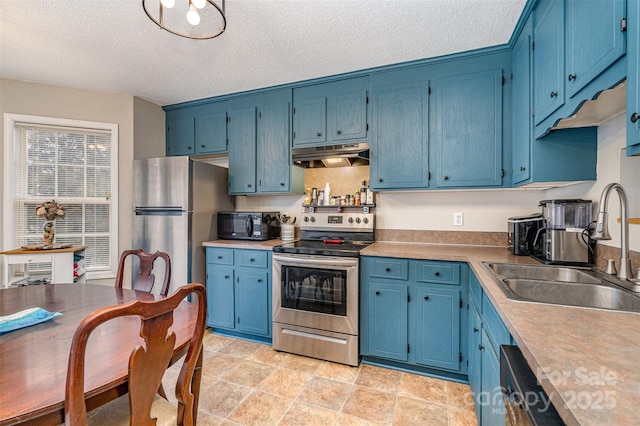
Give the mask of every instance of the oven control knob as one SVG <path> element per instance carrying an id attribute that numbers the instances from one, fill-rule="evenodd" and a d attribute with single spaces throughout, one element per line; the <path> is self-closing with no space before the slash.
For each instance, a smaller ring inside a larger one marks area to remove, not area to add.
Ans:
<path id="1" fill-rule="evenodd" d="M 315 222 L 316 221 L 315 217 L 311 217 L 310 220 L 311 222 Z"/>
<path id="2" fill-rule="evenodd" d="M 310 219 L 306 216 L 304 216 L 303 220 L 305 221 L 303 222 L 308 222 L 309 220 Z"/>
<path id="3" fill-rule="evenodd" d="M 365 217 L 364 219 L 363 217 L 363 223 L 367 224 L 369 221 L 369 219 Z"/>
<path id="4" fill-rule="evenodd" d="M 358 217 L 355 219 L 357 221 L 355 222 L 359 224 L 361 221 L 362 220 Z"/>
<path id="5" fill-rule="evenodd" d="M 353 223 L 354 221 L 353 217 L 349 217 L 348 220 L 349 223 Z"/>

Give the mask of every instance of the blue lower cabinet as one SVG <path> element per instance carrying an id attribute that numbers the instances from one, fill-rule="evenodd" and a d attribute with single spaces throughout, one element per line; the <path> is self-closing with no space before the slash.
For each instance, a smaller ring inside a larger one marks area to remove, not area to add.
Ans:
<path id="1" fill-rule="evenodd" d="M 362 280 L 361 303 L 361 353 L 365 360 L 392 366 L 445 375 L 463 380 L 467 370 L 466 356 L 467 336 L 467 312 L 461 306 L 466 306 L 468 267 L 462 263 L 376 257 L 363 257 L 361 274 Z M 447 271 L 456 273 L 443 273 Z"/>
<path id="2" fill-rule="evenodd" d="M 254 270 L 250 270 L 246 268 L 241 268 L 237 270 L 236 285 L 236 326 L 238 331 L 251 334 L 264 335 L 269 335 L 270 324 L 271 320 L 271 313 L 268 307 L 268 301 L 270 293 L 268 283 L 269 275 L 266 271 Z"/>
<path id="3" fill-rule="evenodd" d="M 501 426 L 505 424 L 505 414 L 500 385 L 500 345 L 507 344 L 513 344 L 513 340 L 508 330 L 489 299 L 476 282 L 475 277 L 471 274 L 470 280 L 472 284 L 473 296 L 469 299 L 468 336 L 469 343 L 468 356 L 468 379 L 474 399 L 476 414 L 480 426 Z"/>
<path id="4" fill-rule="evenodd" d="M 470 299 L 469 304 L 469 316 L 468 339 L 469 343 L 468 356 L 468 378 L 469 384 L 474 394 L 475 409 L 477 418 L 481 419 L 481 406 L 478 400 L 479 392 L 482 382 L 482 360 L 481 356 L 482 336 L 482 321 L 474 304 Z"/>
<path id="5" fill-rule="evenodd" d="M 369 315 L 367 323 L 369 342 L 369 355 L 400 361 L 408 361 L 408 346 L 407 327 L 408 321 L 407 310 L 408 288 L 407 284 L 387 283 L 372 281 L 368 285 L 369 307 Z"/>
<path id="6" fill-rule="evenodd" d="M 417 313 L 416 325 L 417 329 L 416 338 L 416 363 L 451 370 L 459 370 L 461 360 L 460 343 L 460 311 L 461 291 L 435 286 L 418 286 L 417 291 L 416 309 Z"/>
<path id="7" fill-rule="evenodd" d="M 208 310 L 207 315 L 207 325 L 213 327 L 214 331 L 252 339 L 262 341 L 270 342 L 272 334 L 271 319 L 271 252 L 262 250 L 230 249 L 225 248 L 207 247 L 206 251 L 207 269 L 207 277 L 206 281 Z"/>
<path id="8" fill-rule="evenodd" d="M 207 325 L 214 327 L 234 328 L 234 320 L 235 316 L 234 305 L 234 271 L 232 267 L 227 267 L 207 264 L 207 303 L 209 307 L 207 314 Z"/>
<path id="9" fill-rule="evenodd" d="M 476 405 L 481 405 L 481 415 L 478 423 L 482 426 L 503 426 L 505 423 L 505 409 L 501 393 L 500 382 L 500 372 L 499 357 L 493 348 L 492 344 L 489 340 L 487 333 L 483 331 L 482 336 L 481 356 L 482 364 L 482 371 L 481 373 L 482 385 L 480 394 L 476 401 Z"/>

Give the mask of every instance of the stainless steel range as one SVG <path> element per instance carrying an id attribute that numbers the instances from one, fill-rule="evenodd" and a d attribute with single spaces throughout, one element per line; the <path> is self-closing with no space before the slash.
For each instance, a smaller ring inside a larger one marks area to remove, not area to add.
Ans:
<path id="1" fill-rule="evenodd" d="M 303 214 L 301 225 L 301 240 L 273 247 L 273 349 L 356 366 L 359 361 L 358 319 L 359 271 L 359 251 L 374 241 L 374 215 L 370 213 L 333 213 L 318 212 Z"/>

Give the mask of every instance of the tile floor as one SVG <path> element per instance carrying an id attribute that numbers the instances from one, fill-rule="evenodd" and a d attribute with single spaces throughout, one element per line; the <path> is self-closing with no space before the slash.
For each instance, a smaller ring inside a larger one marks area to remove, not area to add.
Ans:
<path id="1" fill-rule="evenodd" d="M 363 364 L 353 367 L 275 351 L 270 346 L 208 333 L 204 336 L 205 348 L 198 425 L 435 425 L 477 425 L 469 386 L 446 381 Z M 173 389 L 179 366 L 175 365 L 165 376 L 165 390 Z"/>

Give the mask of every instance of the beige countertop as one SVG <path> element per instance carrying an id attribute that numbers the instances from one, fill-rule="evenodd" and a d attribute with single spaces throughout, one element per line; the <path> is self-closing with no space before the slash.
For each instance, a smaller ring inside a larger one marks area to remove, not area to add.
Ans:
<path id="1" fill-rule="evenodd" d="M 511 255 L 506 248 L 471 246 L 378 242 L 364 249 L 361 254 L 367 256 L 382 256 L 467 262 L 516 341 L 534 373 L 567 424 L 596 425 L 625 425 L 640 424 L 640 314 L 633 313 L 515 301 L 508 299 L 499 287 L 480 265 L 481 261 L 536 263 L 532 258 Z"/>
<path id="2" fill-rule="evenodd" d="M 238 249 L 272 250 L 273 246 L 279 245 L 284 242 L 280 239 L 272 239 L 270 240 L 262 241 L 240 240 L 220 240 L 206 241 L 202 243 L 203 246 L 208 247 L 216 247 Z"/>

